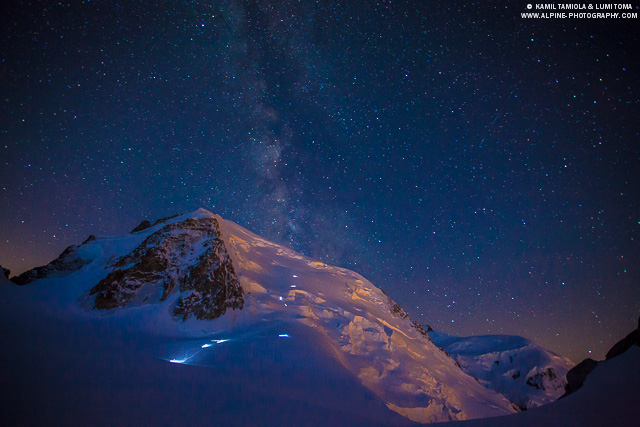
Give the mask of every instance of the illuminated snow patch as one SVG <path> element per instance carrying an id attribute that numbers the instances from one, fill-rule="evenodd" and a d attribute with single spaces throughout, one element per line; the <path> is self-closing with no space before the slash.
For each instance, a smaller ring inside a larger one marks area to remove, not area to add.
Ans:
<path id="1" fill-rule="evenodd" d="M 205 343 L 201 345 L 201 348 L 191 354 L 187 354 L 187 356 L 182 358 L 164 359 L 171 363 L 182 364 L 190 364 L 189 362 L 199 354 L 205 349 L 211 347 L 215 344 L 219 344 L 225 342 L 230 341 L 230 339 L 215 339 L 210 341 L 212 343 Z"/>

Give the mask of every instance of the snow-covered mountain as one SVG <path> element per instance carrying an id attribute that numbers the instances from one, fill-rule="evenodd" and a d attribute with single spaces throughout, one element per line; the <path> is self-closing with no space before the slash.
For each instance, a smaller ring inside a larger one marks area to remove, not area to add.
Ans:
<path id="1" fill-rule="evenodd" d="M 17 308 L 29 304 L 33 312 L 46 313 L 70 321 L 81 319 L 99 328 L 144 331 L 166 339 L 148 351 L 168 362 L 218 369 L 222 349 L 227 344 L 228 373 L 234 370 L 234 361 L 261 358 L 265 354 L 243 354 L 241 343 L 253 349 L 251 341 L 273 337 L 283 344 L 273 348 L 274 343 L 265 341 L 271 363 L 263 365 L 269 370 L 283 361 L 317 360 L 313 366 L 337 366 L 326 378 L 332 378 L 342 369 L 350 382 L 341 388 L 360 391 L 350 393 L 350 400 L 359 401 L 356 394 L 367 395 L 396 413 L 416 422 L 459 420 L 506 415 L 518 411 L 504 396 L 485 387 L 461 369 L 455 361 L 433 343 L 421 325 L 411 320 L 405 311 L 379 289 L 357 273 L 312 260 L 291 250 L 267 241 L 239 226 L 203 209 L 188 214 L 143 224 L 127 235 L 91 237 L 79 246 L 68 247 L 59 258 L 46 266 L 37 268 L 12 279 L 18 285 L 0 294 L 0 299 L 16 313 Z M 291 399 L 292 389 L 281 379 L 269 392 L 275 399 Z M 330 394 L 322 397 L 327 410 L 344 406 L 344 402 L 332 402 Z M 225 373 L 217 371 L 210 381 L 223 383 Z M 317 390 L 331 389 L 320 378 Z M 251 413 L 251 402 L 245 401 L 245 413 Z M 344 400 L 344 394 L 333 392 L 334 397 Z M 297 368 L 291 365 L 292 376 Z"/>
<path id="2" fill-rule="evenodd" d="M 640 395 L 640 320 L 638 328 L 614 345 L 608 353 L 605 361 L 596 362 L 588 358 L 569 371 L 568 378 L 567 394 L 552 403 L 506 417 L 488 418 L 448 423 L 452 426 L 475 427 L 486 427 L 507 426 L 512 427 L 549 426 L 568 427 L 601 426 L 631 427 L 639 425 L 638 399 Z M 589 360 L 593 363 L 584 363 Z"/>
<path id="3" fill-rule="evenodd" d="M 574 365 L 569 359 L 557 355 L 529 340 L 519 336 L 497 335 L 457 337 L 430 330 L 429 334 L 435 344 L 442 348 L 456 360 L 464 371 L 478 380 L 485 386 L 502 394 L 523 410 L 543 405 L 554 401 L 564 394 L 567 382 L 565 376 Z"/>

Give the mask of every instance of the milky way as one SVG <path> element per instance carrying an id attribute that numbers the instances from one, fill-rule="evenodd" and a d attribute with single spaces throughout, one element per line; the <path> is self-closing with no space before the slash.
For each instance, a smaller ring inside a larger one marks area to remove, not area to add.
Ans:
<path id="1" fill-rule="evenodd" d="M 1 19 L 0 263 L 15 274 L 55 258 L 67 245 L 80 243 L 90 234 L 124 234 L 140 222 L 204 207 L 267 238 L 324 261 L 355 270 L 386 291 L 417 320 L 454 334 L 510 333 L 526 336 L 577 361 L 587 356 L 598 358 L 620 337 L 635 327 L 640 310 L 639 186 L 640 154 L 639 20 L 524 19 L 525 4 L 398 2 L 290 1 L 142 2 L 12 3 Z"/>

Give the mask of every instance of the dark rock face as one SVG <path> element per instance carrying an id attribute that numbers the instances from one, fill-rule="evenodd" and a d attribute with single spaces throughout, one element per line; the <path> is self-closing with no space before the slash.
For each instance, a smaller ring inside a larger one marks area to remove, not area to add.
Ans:
<path id="1" fill-rule="evenodd" d="M 219 237 L 219 224 L 215 218 L 204 218 L 200 219 L 188 219 L 182 222 L 169 224 L 152 234 L 133 251 L 116 262 L 111 273 L 91 289 L 90 295 L 94 296 L 94 309 L 107 309 L 163 301 L 178 289 L 180 295 L 173 309 L 173 315 L 186 319 L 192 315 L 198 319 L 211 319 L 221 316 L 228 309 L 242 309 L 244 301 L 244 295 L 223 241 Z"/>
<path id="2" fill-rule="evenodd" d="M 387 297 L 388 299 L 388 303 L 391 314 L 395 316 L 395 317 L 399 317 L 405 319 L 409 317 L 407 312 L 400 306 L 391 299 L 391 298 Z"/>
<path id="3" fill-rule="evenodd" d="M 10 270 L 5 268 L 1 266 L 0 267 L 1 271 L 2 269 L 2 274 L 8 279 L 10 275 Z"/>
<path id="4" fill-rule="evenodd" d="M 581 362 L 568 372 L 566 376 L 568 382 L 565 388 L 565 394 L 561 397 L 565 397 L 581 388 L 590 372 L 597 366 L 598 362 L 588 358 Z M 633 331 L 624 338 L 616 343 L 606 354 L 606 361 L 622 354 L 634 345 L 640 346 L 640 319 L 639 317 L 637 329 Z"/>
<path id="5" fill-rule="evenodd" d="M 83 260 L 78 255 L 78 246 L 73 245 L 66 248 L 58 258 L 45 266 L 37 267 L 22 274 L 20 276 L 11 278 L 11 281 L 19 285 L 25 285 L 39 279 L 47 277 L 59 277 L 64 276 L 81 268 L 90 262 L 89 260 Z M 96 238 L 91 236 L 83 243 L 84 244 Z"/>
<path id="6" fill-rule="evenodd" d="M 169 220 L 170 219 L 177 217 L 179 215 L 175 214 L 177 215 L 174 215 L 158 219 L 152 225 L 149 220 L 144 220 L 129 233 L 133 233 L 141 231 L 165 222 Z"/>
<path id="7" fill-rule="evenodd" d="M 174 218 L 180 215 L 176 214 L 171 216 L 170 216 L 158 219 L 159 220 L 156 220 L 152 226 L 154 226 L 167 221 L 170 219 Z"/>
<path id="8" fill-rule="evenodd" d="M 409 317 L 408 313 L 397 303 L 387 296 L 387 303 L 389 307 L 390 312 L 393 316 L 411 320 Z M 418 331 L 423 337 L 432 342 L 427 330 L 424 329 L 423 325 L 419 322 L 412 320 L 412 327 Z"/>
<path id="9" fill-rule="evenodd" d="M 546 370 L 538 373 L 534 375 L 527 378 L 526 384 L 533 387 L 537 389 L 545 390 L 546 388 L 545 384 L 545 380 L 554 381 L 557 377 L 557 375 L 553 369 L 554 368 L 549 368 Z"/>
<path id="10" fill-rule="evenodd" d="M 175 307 L 174 314 L 185 319 L 190 315 L 194 315 L 197 319 L 211 319 L 221 316 L 228 308 L 235 309 L 241 309 L 244 301 L 243 290 L 239 283 L 232 264 L 226 252 L 223 242 L 219 239 L 215 246 L 210 247 L 200 258 L 194 267 L 189 271 L 187 280 L 181 281 L 179 290 L 182 294 Z"/>
<path id="11" fill-rule="evenodd" d="M 419 333 L 430 341 L 432 341 L 428 334 L 428 330 L 425 330 L 422 324 L 416 321 L 412 321 L 412 325 Z"/>
<path id="12" fill-rule="evenodd" d="M 616 343 L 606 354 L 606 360 L 613 358 L 625 352 L 634 345 L 640 346 L 640 320 L 639 318 L 638 328 L 629 334 L 624 338 Z"/>
<path id="13" fill-rule="evenodd" d="M 597 366 L 598 362 L 592 359 L 588 358 L 578 364 L 573 368 L 567 372 L 566 376 L 567 380 L 567 384 L 565 387 L 565 394 L 561 397 L 564 397 L 574 392 L 582 387 L 586 378 L 591 371 Z"/>
<path id="14" fill-rule="evenodd" d="M 133 233 L 141 231 L 151 227 L 151 225 L 150 221 L 146 220 L 143 220 L 140 224 L 133 229 L 132 229 L 130 233 Z"/>

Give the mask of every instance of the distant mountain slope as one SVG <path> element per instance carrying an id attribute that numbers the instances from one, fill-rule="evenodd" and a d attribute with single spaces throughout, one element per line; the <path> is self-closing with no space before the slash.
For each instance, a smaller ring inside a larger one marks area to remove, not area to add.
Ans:
<path id="1" fill-rule="evenodd" d="M 503 396 L 484 387 L 458 367 L 456 362 L 435 346 L 420 325 L 410 320 L 406 312 L 381 291 L 357 273 L 315 261 L 293 251 L 265 240 L 241 227 L 201 208 L 194 212 L 153 223 L 143 223 L 130 234 L 122 236 L 99 236 L 67 250 L 59 259 L 46 266 L 32 270 L 12 280 L 27 286 L 15 287 L 2 298 L 11 298 L 14 305 L 27 305 L 69 319 L 87 319 L 115 330 L 147 331 L 157 336 L 173 337 L 161 348 L 168 362 L 212 367 L 218 350 L 234 348 L 242 352 L 242 347 L 231 343 L 252 342 L 272 337 L 275 329 L 281 330 L 277 338 L 295 340 L 289 355 L 278 353 L 278 360 L 299 359 L 298 352 L 310 350 L 321 360 L 329 359 L 342 368 L 340 375 L 351 378 L 353 389 L 361 387 L 393 411 L 413 421 L 424 422 L 471 419 L 512 413 L 516 410 Z M 272 392 L 279 393 L 289 389 L 285 379 L 280 379 Z M 266 359 L 261 363 L 269 370 L 276 360 Z M 339 407 L 343 403 L 327 400 L 327 407 Z M 264 354 L 254 354 L 260 360 Z"/>
<path id="2" fill-rule="evenodd" d="M 623 351 L 615 356 L 596 363 L 591 368 L 590 372 L 584 376 L 582 386 L 567 396 L 549 404 L 516 414 L 504 417 L 479 419 L 460 422 L 446 423 L 448 427 L 458 426 L 465 427 L 522 427 L 537 426 L 570 427 L 597 426 L 636 427 L 640 422 L 638 400 L 640 396 L 640 346 L 637 342 L 637 332 L 634 331 L 612 347 L 613 352 Z"/>
<path id="3" fill-rule="evenodd" d="M 565 375 L 574 365 L 571 361 L 547 350 L 529 340 L 519 336 L 497 335 L 458 337 L 432 331 L 430 335 L 434 343 L 451 355 L 460 365 L 463 370 L 489 388 L 502 394 L 522 409 L 527 409 L 549 403 L 559 398 L 564 392 L 566 383 Z"/>

